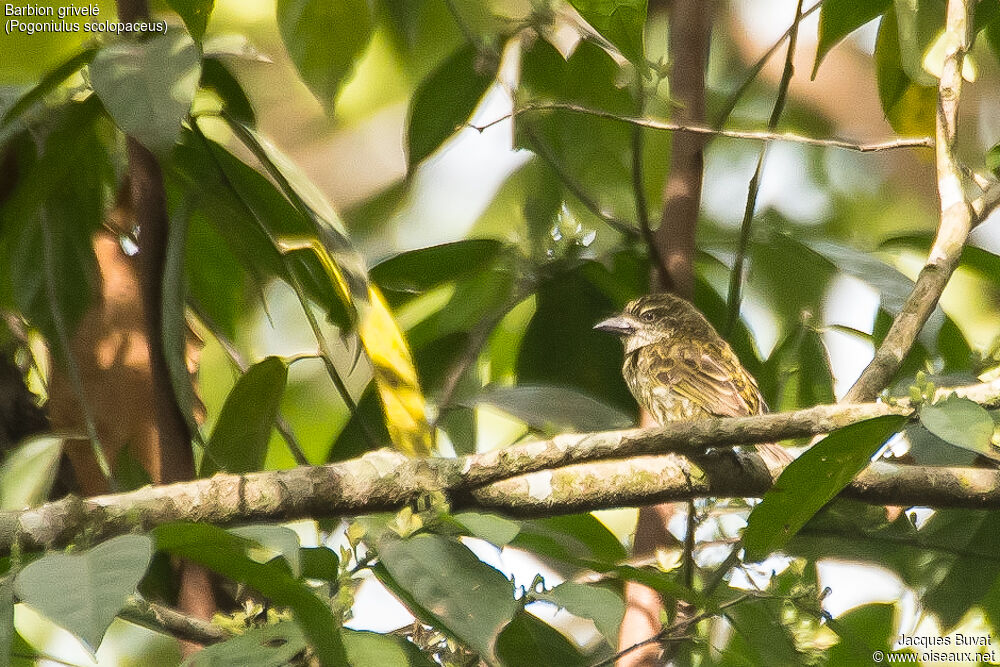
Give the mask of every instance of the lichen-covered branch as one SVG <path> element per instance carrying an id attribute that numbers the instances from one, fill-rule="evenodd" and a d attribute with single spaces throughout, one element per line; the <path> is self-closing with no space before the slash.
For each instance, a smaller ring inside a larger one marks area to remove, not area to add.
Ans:
<path id="1" fill-rule="evenodd" d="M 211 478 L 83 499 L 71 496 L 33 509 L 0 513 L 0 552 L 8 552 L 15 541 L 27 548 L 48 548 L 67 544 L 83 533 L 96 540 L 176 521 L 197 521 L 223 525 L 261 521 L 281 521 L 309 517 L 349 516 L 397 509 L 426 493 L 446 493 L 455 507 L 477 507 L 518 515 L 549 515 L 602 507 L 625 506 L 706 496 L 725 497 L 759 496 L 770 486 L 773 475 L 756 456 L 746 453 L 735 455 L 727 448 L 824 433 L 871 418 L 891 414 L 912 415 L 915 409 L 904 402 L 897 404 L 826 405 L 792 412 L 677 423 L 663 428 L 560 435 L 553 438 L 460 458 L 410 459 L 390 450 L 375 451 L 356 459 L 328 465 L 238 475 L 220 474 Z M 1000 473 L 991 470 L 875 466 L 861 476 L 847 492 L 869 502 L 909 505 L 1000 507 Z M 1000 406 L 1000 379 L 986 383 L 941 391 L 959 394 L 986 406 Z"/>

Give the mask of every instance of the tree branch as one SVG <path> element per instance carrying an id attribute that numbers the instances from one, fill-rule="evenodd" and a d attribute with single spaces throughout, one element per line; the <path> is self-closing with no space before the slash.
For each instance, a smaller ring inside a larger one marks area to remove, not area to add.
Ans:
<path id="1" fill-rule="evenodd" d="M 205 479 L 83 499 L 71 496 L 33 509 L 0 513 L 0 552 L 8 552 L 16 539 L 27 549 L 64 546 L 84 531 L 96 540 L 176 521 L 197 521 L 219 524 L 352 515 L 397 509 L 426 493 L 443 492 L 450 496 L 454 507 L 476 507 L 518 515 L 558 514 L 602 507 L 630 506 L 697 497 L 748 497 L 761 495 L 771 484 L 773 475 L 756 456 L 721 451 L 705 454 L 706 450 L 820 434 L 875 417 L 892 414 L 913 415 L 915 408 L 904 402 L 894 405 L 884 403 L 823 405 L 793 412 L 682 422 L 660 428 L 560 435 L 555 438 L 458 458 L 411 459 L 390 450 L 380 450 L 352 460 L 321 466 L 238 475 L 221 474 Z M 979 469 L 903 467 L 879 463 L 860 476 L 847 492 L 854 497 L 877 504 L 1000 507 L 1000 471 Z M 1000 405 L 999 379 L 987 383 L 939 391 L 938 397 L 953 392 L 990 407 Z"/>
<path id="2" fill-rule="evenodd" d="M 945 35 L 948 45 L 939 85 L 936 125 L 936 167 L 941 216 L 937 234 L 925 265 L 921 271 L 908 298 L 894 320 L 886 337 L 875 353 L 874 357 L 843 399 L 850 403 L 872 400 L 892 380 L 936 305 L 958 263 L 973 224 L 973 210 L 964 193 L 962 170 L 954 154 L 958 108 L 962 87 L 962 68 L 965 55 L 969 48 L 972 11 L 968 0 L 948 0 Z"/>

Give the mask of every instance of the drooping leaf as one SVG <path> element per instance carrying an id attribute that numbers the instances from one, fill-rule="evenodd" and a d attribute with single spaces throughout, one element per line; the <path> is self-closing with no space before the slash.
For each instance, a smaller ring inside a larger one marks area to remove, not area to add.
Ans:
<path id="1" fill-rule="evenodd" d="M 625 610 L 625 604 L 620 596 L 607 588 L 567 581 L 546 592 L 536 594 L 537 598 L 557 605 L 577 616 L 590 619 L 594 622 L 598 630 L 612 647 L 618 647 L 618 632 Z"/>
<path id="2" fill-rule="evenodd" d="M 214 0 L 167 0 L 169 6 L 180 15 L 193 39 L 199 43 L 204 34 L 209 19 L 214 8 Z"/>
<path id="3" fill-rule="evenodd" d="M 848 667 L 869 661 L 876 651 L 888 651 L 892 643 L 891 639 L 894 627 L 894 606 L 890 604 L 869 604 L 853 609 L 829 624 L 839 637 L 839 642 L 827 650 L 828 663 L 829 667 Z"/>
<path id="4" fill-rule="evenodd" d="M 248 554 L 248 550 L 254 547 L 254 542 L 208 524 L 175 523 L 158 526 L 151 532 L 158 550 L 189 559 L 256 590 L 277 604 L 291 608 L 298 624 L 302 629 L 324 667 L 339 667 L 347 663 L 339 626 L 328 603 L 316 596 L 305 583 L 292 577 L 285 559 L 276 559 L 263 564 L 255 561 Z"/>
<path id="5" fill-rule="evenodd" d="M 291 58 L 303 80 L 324 105 L 331 107 L 341 86 L 371 38 L 373 27 L 371 11 L 366 0 L 345 0 L 334 2 L 323 0 L 277 0 L 276 11 L 279 31 Z"/>
<path id="6" fill-rule="evenodd" d="M 465 45 L 443 63 L 422 82 L 415 92 L 410 107 L 407 133 L 408 149 L 408 163 L 411 173 L 415 166 L 431 154 L 469 119 L 476 106 L 495 78 L 498 59 L 490 63 L 480 56 L 472 45 Z"/>
<path id="7" fill-rule="evenodd" d="M 231 72 L 221 58 L 204 57 L 202 63 L 202 69 L 200 85 L 204 88 L 214 91 L 222 101 L 224 110 L 240 122 L 253 127 L 256 123 L 256 116 L 253 106 L 241 84 Z"/>
<path id="8" fill-rule="evenodd" d="M 613 567 L 627 557 L 627 552 L 612 532 L 592 514 L 579 514 L 522 521 L 521 530 L 510 545 L 569 565 L 599 569 Z"/>
<path id="9" fill-rule="evenodd" d="M 586 432 L 627 428 L 633 424 L 632 418 L 623 412 L 572 389 L 553 386 L 531 385 L 518 385 L 510 387 L 498 386 L 487 388 L 472 399 L 468 403 L 491 405 L 523 421 L 534 429 L 553 434 L 568 431 Z"/>
<path id="10" fill-rule="evenodd" d="M 784 546 L 807 521 L 848 484 L 862 470 L 867 466 L 875 453 L 905 422 L 905 416 L 884 416 L 858 423 L 841 429 L 829 435 L 804 453 L 785 469 L 749 516 L 744 541 L 748 560 L 758 561 Z"/>
<path id="11" fill-rule="evenodd" d="M 281 621 L 276 624 L 252 629 L 242 634 L 215 645 L 209 646 L 195 653 L 184 662 L 185 667 L 234 667 L 252 664 L 258 667 L 280 667 L 292 663 L 295 656 L 303 652 L 308 646 L 302 631 L 294 621 Z"/>
<path id="12" fill-rule="evenodd" d="M 80 638 L 93 653 L 99 646 L 106 630 L 132 594 L 148 568 L 152 555 L 152 542 L 149 537 L 141 535 L 126 535 L 112 539 L 86 551 L 74 553 L 50 553 L 24 567 L 17 575 L 14 585 L 18 598 L 35 608 L 43 615 Z M 73 582 L 73 586 L 66 586 L 65 582 Z"/>
<path id="13" fill-rule="evenodd" d="M 627 58 L 640 68 L 645 68 L 644 37 L 644 30 L 646 22 L 647 6 L 646 0 L 617 0 L 610 2 L 606 0 L 570 0 L 572 4 L 587 22 L 622 53 Z"/>
<path id="14" fill-rule="evenodd" d="M 493 656 L 496 639 L 503 627 L 513 618 L 518 606 L 513 597 L 512 584 L 500 573 L 481 561 L 457 540 L 437 535 L 422 533 L 403 540 L 387 530 L 376 546 L 380 561 L 393 581 L 393 586 L 402 588 L 411 599 L 433 616 L 435 626 L 469 645 L 484 656 Z"/>
<path id="15" fill-rule="evenodd" d="M 882 14 L 891 6 L 893 0 L 825 0 L 820 9 L 817 50 L 811 78 L 815 79 L 816 74 L 822 61 L 830 50 L 851 33 Z"/>
<path id="16" fill-rule="evenodd" d="M 995 455 L 991 441 L 995 426 L 994 421 L 987 410 L 971 400 L 953 395 L 934 404 L 924 405 L 920 410 L 920 422 L 934 435 L 958 447 L 986 455 Z"/>
<path id="17" fill-rule="evenodd" d="M 200 55 L 197 46 L 185 31 L 173 31 L 163 35 L 157 35 L 143 42 L 116 42 L 102 48 L 90 64 L 90 78 L 95 91 L 119 127 L 154 152 L 163 153 L 169 150 L 180 137 L 181 125 L 191 106 L 201 73 Z"/>
<path id="18" fill-rule="evenodd" d="M 501 632 L 497 641 L 497 654 L 503 665 L 511 667 L 532 667 L 542 664 L 553 667 L 576 667 L 588 664 L 587 660 L 566 637 L 557 630 L 527 611 L 520 610 Z"/>
<path id="19" fill-rule="evenodd" d="M 0 468 L 0 510 L 15 510 L 35 506 L 45 501 L 57 474 L 62 454 L 63 438 L 44 435 L 29 439 L 7 453 Z"/>
<path id="20" fill-rule="evenodd" d="M 879 95 L 884 114 L 896 132 L 905 136 L 933 136 L 937 99 L 937 87 L 922 85 L 909 76 L 903 65 L 895 9 L 889 9 L 882 19 L 875 48 L 875 61 Z"/>
<path id="21" fill-rule="evenodd" d="M 208 476 L 220 470 L 233 473 L 244 473 L 259 470 L 263 464 L 267 446 L 287 380 L 288 368 L 284 361 L 276 357 L 268 357 L 251 367 L 241 376 L 227 398 L 211 436 L 206 445 L 205 457 L 200 470 L 201 476 Z"/>
<path id="22" fill-rule="evenodd" d="M 99 50 L 96 46 L 88 46 L 47 73 L 37 84 L 22 95 L 8 108 L 4 112 L 0 120 L 0 129 L 5 128 L 24 114 L 47 95 L 51 93 L 67 79 L 86 65 L 90 63 Z"/>

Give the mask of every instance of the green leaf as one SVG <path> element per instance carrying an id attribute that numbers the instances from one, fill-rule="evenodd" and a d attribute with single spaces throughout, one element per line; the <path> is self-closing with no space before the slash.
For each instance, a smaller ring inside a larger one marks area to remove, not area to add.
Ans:
<path id="1" fill-rule="evenodd" d="M 323 0 L 277 0 L 276 11 L 279 31 L 291 58 L 304 82 L 324 105 L 331 106 L 340 87 L 370 40 L 373 29 L 371 12 L 367 0 L 341 0 L 334 2 Z"/>
<path id="2" fill-rule="evenodd" d="M 252 126 L 256 125 L 256 117 L 254 109 L 243 87 L 221 59 L 205 56 L 202 62 L 201 87 L 215 92 L 222 101 L 224 110 L 239 122 Z"/>
<path id="3" fill-rule="evenodd" d="M 183 663 L 187 667 L 239 667 L 252 664 L 256 667 L 281 667 L 294 663 L 293 659 L 307 648 L 306 640 L 301 629 L 293 621 L 282 621 L 274 625 L 251 629 L 243 634 L 215 645 L 209 646 L 195 653 Z"/>
<path id="4" fill-rule="evenodd" d="M 17 575 L 14 585 L 18 598 L 38 610 L 41 614 L 80 638 L 93 653 L 99 646 L 106 630 L 130 597 L 147 570 L 152 557 L 152 542 L 149 537 L 141 535 L 127 535 L 114 538 L 86 551 L 74 553 L 50 553 L 24 567 Z"/>
<path id="5" fill-rule="evenodd" d="M 620 596 L 607 588 L 567 581 L 546 592 L 536 594 L 535 598 L 553 603 L 579 617 L 591 619 L 612 648 L 618 646 L 618 632 L 625 610 L 625 604 Z"/>
<path id="6" fill-rule="evenodd" d="M 534 429 L 551 434 L 569 431 L 586 432 L 626 428 L 633 426 L 633 420 L 629 415 L 575 390 L 556 386 L 520 385 L 511 387 L 496 386 L 487 388 L 465 404 L 489 404 L 523 421 Z"/>
<path id="7" fill-rule="evenodd" d="M 601 569 L 615 566 L 627 557 L 627 552 L 616 537 L 607 527 L 591 514 L 579 514 L 523 521 L 521 531 L 510 544 L 515 547 L 571 565 Z"/>
<path id="8" fill-rule="evenodd" d="M 920 410 L 920 421 L 927 430 L 943 440 L 956 446 L 982 454 L 995 455 L 991 441 L 994 431 L 994 422 L 991 416 L 983 407 L 968 399 L 952 395 L 942 401 L 929 405 L 924 405 Z"/>
<path id="9" fill-rule="evenodd" d="M 482 562 L 458 540 L 431 534 L 418 534 L 402 540 L 387 530 L 376 547 L 380 561 L 396 585 L 404 590 L 408 597 L 433 616 L 435 626 L 467 644 L 485 657 L 492 656 L 496 639 L 501 630 L 513 617 L 519 606 L 513 597 L 512 584 L 501 573 Z"/>
<path id="10" fill-rule="evenodd" d="M 208 21 L 214 8 L 214 0 L 167 0 L 167 4 L 180 15 L 193 39 L 198 42 L 202 40 Z"/>
<path id="11" fill-rule="evenodd" d="M 299 559 L 301 563 L 302 577 L 306 579 L 313 579 L 327 581 L 337 581 L 339 575 L 340 559 L 334 551 L 326 547 L 307 547 L 299 549 Z"/>
<path id="12" fill-rule="evenodd" d="M 180 137 L 182 122 L 188 114 L 200 77 L 201 67 L 198 47 L 186 32 L 176 31 L 163 35 L 158 35 L 140 43 L 119 42 L 103 47 L 90 65 L 90 78 L 95 91 L 121 130 L 136 139 L 153 152 L 166 153 Z"/>
<path id="13" fill-rule="evenodd" d="M 39 83 L 26 92 L 4 112 L 0 122 L 0 128 L 4 128 L 13 121 L 19 118 L 47 95 L 52 92 L 68 78 L 90 62 L 98 52 L 98 48 L 90 45 L 53 69 L 42 78 Z"/>
<path id="14" fill-rule="evenodd" d="M 833 621 L 829 621 L 829 627 L 836 632 L 840 639 L 838 643 L 827 650 L 828 667 L 849 667 L 860 664 L 868 664 L 876 651 L 886 651 L 890 649 L 894 623 L 894 606 L 890 604 L 870 604 L 855 608 Z"/>
<path id="15" fill-rule="evenodd" d="M 839 493 L 861 471 L 869 464 L 872 456 L 907 420 L 901 416 L 883 416 L 846 427 L 832 433 L 804 453 L 784 470 L 758 506 L 750 513 L 744 539 L 748 560 L 758 561 L 784 546 L 812 516 Z"/>
<path id="16" fill-rule="evenodd" d="M 473 512 L 463 512 L 452 515 L 454 519 L 464 526 L 472 536 L 485 540 L 499 547 L 509 544 L 518 534 L 520 530 L 520 523 L 496 515 Z"/>
<path id="17" fill-rule="evenodd" d="M 820 9 L 817 50 L 811 78 L 815 79 L 821 62 L 832 48 L 851 33 L 882 14 L 891 6 L 893 0 L 825 0 Z"/>
<path id="18" fill-rule="evenodd" d="M 258 562 L 266 563 L 275 557 L 281 556 L 286 561 L 293 576 L 300 577 L 302 570 L 300 555 L 300 542 L 298 534 L 293 530 L 287 527 L 279 525 L 256 524 L 252 525 L 230 528 L 229 532 L 240 537 L 254 542 L 255 546 L 249 551 L 249 555 Z"/>
<path id="19" fill-rule="evenodd" d="M 986 167 L 996 176 L 1000 176 L 1000 143 L 996 144 L 987 151 L 984 157 Z"/>
<path id="20" fill-rule="evenodd" d="M 340 633 L 340 624 L 334 617 L 330 605 L 315 595 L 306 584 L 292 577 L 285 559 L 272 560 L 263 564 L 254 561 L 247 553 L 254 546 L 252 542 L 217 527 L 206 524 L 173 523 L 159 526 L 151 532 L 158 550 L 189 559 L 254 589 L 277 604 L 291 608 L 299 625 L 303 630 L 321 662 L 325 667 L 339 667 L 347 663 L 346 656 Z"/>
<path id="21" fill-rule="evenodd" d="M 11 655 L 14 637 L 16 633 L 14 625 L 14 595 L 12 577 L 6 576 L 0 579 L 0 664 L 11 665 Z"/>
<path id="22" fill-rule="evenodd" d="M 647 0 L 569 0 L 586 21 L 599 33 L 618 49 L 622 54 L 640 68 L 645 69 L 644 34 L 647 11 Z"/>
<path id="23" fill-rule="evenodd" d="M 45 501 L 57 474 L 62 454 L 63 438 L 45 435 L 29 439 L 8 453 L 0 470 L 0 510 L 16 510 L 35 506 Z"/>
<path id="24" fill-rule="evenodd" d="M 884 114 L 896 132 L 905 136 L 933 136 L 937 98 L 937 87 L 923 85 L 912 79 L 903 66 L 895 9 L 889 9 L 882 20 L 875 47 L 875 59 L 879 96 Z"/>
<path id="25" fill-rule="evenodd" d="M 474 275 L 493 262 L 503 249 L 504 243 L 493 239 L 469 239 L 427 247 L 401 253 L 380 262 L 371 268 L 370 277 L 382 290 L 390 304 L 399 307 L 413 296 L 421 294 L 439 285 Z"/>
<path id="26" fill-rule="evenodd" d="M 421 83 L 414 94 L 410 107 L 407 133 L 408 149 L 408 164 L 411 171 L 467 122 L 479 101 L 494 80 L 499 60 L 485 61 L 472 45 L 465 45 L 443 63 Z"/>
<path id="27" fill-rule="evenodd" d="M 572 667 L 585 665 L 590 663 L 565 636 L 527 611 L 520 610 L 509 624 L 504 628 L 497 641 L 497 655 L 504 667 L 535 667 L 539 665 L 550 667 Z"/>
<path id="28" fill-rule="evenodd" d="M 736 632 L 740 640 L 745 643 L 751 655 L 756 656 L 756 664 L 765 665 L 799 665 L 805 663 L 805 656 L 799 652 L 789 630 L 782 622 L 782 600 L 765 600 L 749 601 L 728 608 L 725 613 L 727 619 Z"/>
<path id="29" fill-rule="evenodd" d="M 259 470 L 263 464 L 268 444 L 287 379 L 288 368 L 284 361 L 276 357 L 268 357 L 251 367 L 241 376 L 227 398 L 206 448 L 205 456 L 200 471 L 200 476 L 208 476 L 222 470 L 233 473 L 244 473 Z"/>
<path id="30" fill-rule="evenodd" d="M 765 365 L 765 372 L 759 379 L 772 410 L 780 411 L 836 402 L 833 387 L 833 377 L 827 352 L 821 336 L 815 329 L 803 323 L 798 330 L 790 335 L 772 352 Z"/>
<path id="31" fill-rule="evenodd" d="M 425 667 L 434 667 L 435 663 L 428 659 L 416 645 L 402 637 L 361 631 L 345 630 L 343 634 L 344 642 L 351 667 Z"/>
<path id="32" fill-rule="evenodd" d="M 934 42 L 944 30 L 946 3 L 940 0 L 894 0 L 894 6 L 897 23 L 901 66 L 911 80 L 923 86 L 936 87 L 938 79 L 924 68 L 924 57 Z"/>

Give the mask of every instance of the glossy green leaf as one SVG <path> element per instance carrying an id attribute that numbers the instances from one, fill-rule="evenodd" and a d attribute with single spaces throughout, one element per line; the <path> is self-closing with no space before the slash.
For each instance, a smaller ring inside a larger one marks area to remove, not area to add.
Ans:
<path id="1" fill-rule="evenodd" d="M 379 633 L 345 630 L 343 634 L 344 642 L 351 667 L 385 667 L 390 665 L 394 667 L 434 667 L 435 663 L 426 657 L 415 644 L 402 637 Z"/>
<path id="2" fill-rule="evenodd" d="M 838 643 L 827 649 L 828 667 L 851 667 L 858 664 L 865 664 L 871 661 L 871 656 L 877 651 L 888 651 L 891 646 L 895 611 L 893 604 L 868 604 L 851 610 L 828 624 L 839 637 Z"/>
<path id="3" fill-rule="evenodd" d="M 639 67 L 645 67 L 644 40 L 644 30 L 646 22 L 647 6 L 646 0 L 570 0 L 571 3 L 588 23 L 613 45 L 627 58 Z"/>
<path id="4" fill-rule="evenodd" d="M 249 368 L 239 379 L 227 398 L 211 436 L 206 446 L 205 456 L 200 471 L 201 476 L 207 476 L 219 471 L 243 473 L 259 470 L 263 464 L 268 444 L 287 379 L 288 368 L 284 361 L 276 357 L 268 357 Z"/>
<path id="5" fill-rule="evenodd" d="M 882 14 L 891 6 L 893 0 L 825 0 L 820 9 L 817 50 L 811 77 L 814 79 L 822 61 L 830 50 L 851 33 Z"/>
<path id="6" fill-rule="evenodd" d="M 493 262 L 503 248 L 502 242 L 492 239 L 469 239 L 400 253 L 382 261 L 371 268 L 370 277 L 381 289 L 390 303 L 395 306 L 404 302 L 412 295 L 417 295 L 439 285 L 474 275 Z"/>
<path id="7" fill-rule="evenodd" d="M 293 659 L 307 648 L 307 643 L 302 631 L 293 621 L 282 621 L 276 624 L 252 629 L 242 634 L 220 643 L 205 648 L 195 653 L 184 663 L 185 667 L 239 667 L 252 664 L 256 667 L 281 667 L 293 663 Z"/>
<path id="8" fill-rule="evenodd" d="M 214 0 L 167 0 L 167 4 L 180 15 L 193 39 L 200 42 L 204 34 L 209 19 L 214 8 Z"/>
<path id="9" fill-rule="evenodd" d="M 408 151 L 408 163 L 411 173 L 415 166 L 435 151 L 467 121 L 496 76 L 496 68 L 500 61 L 489 62 L 479 54 L 473 46 L 465 45 L 443 63 L 422 82 L 414 94 L 410 107 L 407 133 Z"/>
<path id="10" fill-rule="evenodd" d="M 45 501 L 58 472 L 63 448 L 63 438 L 44 435 L 29 439 L 7 453 L 0 468 L 0 510 L 16 510 L 35 506 Z"/>
<path id="11" fill-rule="evenodd" d="M 576 648 L 572 642 L 555 629 L 527 611 L 521 610 L 514 617 L 499 636 L 497 643 L 497 655 L 505 667 L 536 667 L 541 664 L 550 667 L 582 667 L 590 663 Z"/>
<path id="12" fill-rule="evenodd" d="M 291 575 L 287 563 L 282 558 L 259 564 L 248 555 L 248 550 L 254 547 L 253 542 L 209 524 L 175 523 L 158 526 L 152 532 L 157 550 L 190 559 L 212 570 L 254 589 L 277 604 L 291 608 L 298 624 L 302 629 L 324 667 L 339 667 L 347 663 L 339 626 L 328 603 L 316 596 L 308 586 Z"/>
<path id="13" fill-rule="evenodd" d="M 536 430 L 552 434 L 568 431 L 586 432 L 627 428 L 634 424 L 631 416 L 575 390 L 556 386 L 518 385 L 510 387 L 495 386 L 486 389 L 468 402 L 472 404 L 486 404 L 499 409 L 523 421 Z"/>
<path id="14" fill-rule="evenodd" d="M 256 125 L 256 115 L 253 107 L 243 87 L 221 59 L 207 56 L 203 58 L 200 85 L 204 88 L 214 91 L 222 101 L 224 110 L 238 121 L 251 126 Z"/>
<path id="15" fill-rule="evenodd" d="M 513 597 L 513 585 L 499 572 L 482 562 L 457 540 L 433 534 L 418 534 L 403 540 L 387 532 L 378 542 L 377 549 L 380 561 L 397 586 L 403 588 L 411 599 L 434 616 L 435 626 L 467 644 L 484 656 L 492 656 L 497 636 L 519 608 Z"/>
<path id="16" fill-rule="evenodd" d="M 920 410 L 920 421 L 927 430 L 943 440 L 961 448 L 983 454 L 994 455 L 994 449 L 991 442 L 995 426 L 992 417 L 983 407 L 968 399 L 952 396 L 933 404 L 923 406 Z"/>
<path id="17" fill-rule="evenodd" d="M 338 91 L 371 38 L 373 27 L 371 11 L 366 0 L 345 0 L 334 2 L 323 0 L 277 0 L 276 11 L 279 31 L 291 58 L 303 80 L 324 105 L 332 106 Z"/>
<path id="18" fill-rule="evenodd" d="M 875 48 L 875 59 L 879 96 L 884 114 L 896 132 L 905 136 L 933 136 L 937 99 L 937 89 L 933 86 L 922 85 L 909 76 L 903 66 L 896 14 L 891 8 L 882 19 Z"/>
<path id="19" fill-rule="evenodd" d="M 189 112 L 200 77 L 201 67 L 198 47 L 185 31 L 174 31 L 164 35 L 158 35 L 142 42 L 117 42 L 104 47 L 94 58 L 90 66 L 90 79 L 95 91 L 121 130 L 135 138 L 152 151 L 162 153 L 168 151 L 180 137 L 182 122 Z"/>
<path id="20" fill-rule="evenodd" d="M 18 598 L 38 610 L 41 614 L 80 638 L 91 651 L 96 651 L 108 627 L 136 589 L 139 582 L 145 574 L 152 557 L 152 542 L 149 537 L 141 535 L 126 535 L 114 538 L 86 551 L 71 553 L 50 553 L 24 567 L 17 575 L 14 585 Z"/>
<path id="21" fill-rule="evenodd" d="M 782 548 L 809 519 L 840 492 L 861 471 L 869 464 L 872 456 L 905 422 L 905 416 L 883 416 L 846 427 L 831 434 L 805 452 L 783 471 L 773 486 L 749 515 L 744 541 L 748 560 L 757 561 Z"/>
<path id="22" fill-rule="evenodd" d="M 546 592 L 536 594 L 536 598 L 558 605 L 574 615 L 594 621 L 598 630 L 612 647 L 618 647 L 618 632 L 625 610 L 625 605 L 620 595 L 606 588 L 567 581 Z"/>

